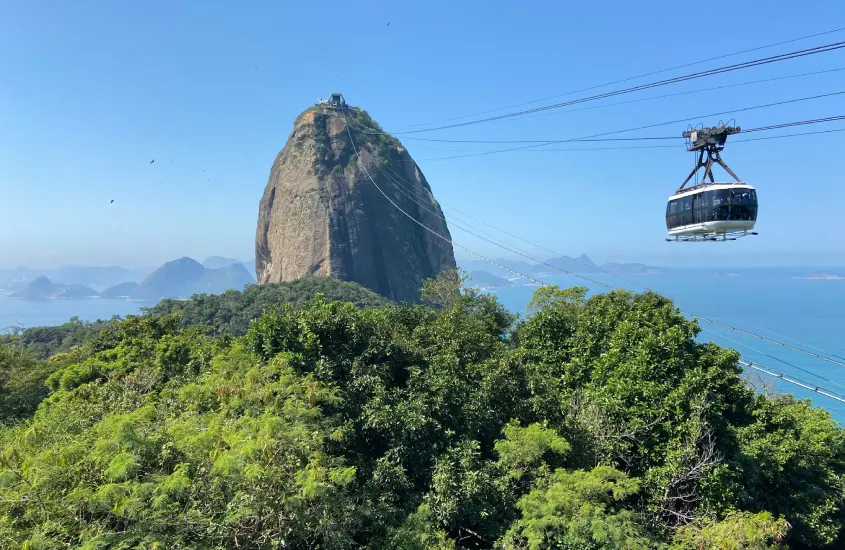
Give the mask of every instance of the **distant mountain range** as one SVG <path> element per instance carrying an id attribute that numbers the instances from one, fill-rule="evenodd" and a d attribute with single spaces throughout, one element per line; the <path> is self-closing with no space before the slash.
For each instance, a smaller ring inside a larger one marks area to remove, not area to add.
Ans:
<path id="1" fill-rule="evenodd" d="M 585 255 L 574 258 L 565 256 L 549 259 L 542 263 L 534 264 L 523 261 L 496 259 L 495 262 L 518 273 L 535 277 L 547 275 L 562 275 L 564 271 L 580 274 L 597 274 L 606 273 L 616 275 L 658 275 L 667 273 L 659 268 L 637 263 L 607 263 L 598 265 Z M 515 274 L 485 261 L 477 260 L 458 260 L 458 266 L 469 272 L 471 280 L 476 280 L 480 273 L 511 280 L 515 278 Z"/>
<path id="2" fill-rule="evenodd" d="M 17 290 L 24 288 L 29 283 L 40 277 L 45 277 L 53 281 L 59 281 L 67 285 L 84 285 L 102 289 L 125 281 L 139 282 L 151 272 L 154 268 L 127 269 L 115 266 L 102 267 L 98 266 L 69 266 L 53 269 L 35 269 L 23 267 L 0 269 L 0 289 Z"/>
<path id="3" fill-rule="evenodd" d="M 152 267 L 148 268 L 128 269 L 115 266 L 67 266 L 51 269 L 35 269 L 22 266 L 14 268 L 0 269 L 0 292 L 14 292 L 26 289 L 28 284 L 43 276 L 56 284 L 69 285 L 83 285 L 102 292 L 104 296 L 113 292 L 121 292 L 120 296 L 124 296 L 127 286 L 113 291 L 112 287 L 126 283 L 132 283 L 139 284 L 156 269 Z M 254 278 L 255 266 L 254 259 L 244 263 L 235 259 L 218 256 L 208 257 L 201 265 L 208 269 L 228 268 L 236 264 L 241 264 L 250 276 Z"/>
<path id="4" fill-rule="evenodd" d="M 218 294 L 230 289 L 241 290 L 246 284 L 255 284 L 255 279 L 240 261 L 214 257 L 205 261 L 211 265 L 224 265 L 218 268 L 209 268 L 188 257 L 168 262 L 145 277 L 139 283 L 134 281 L 124 281 L 111 286 L 100 292 L 88 286 L 80 284 L 68 284 L 52 280 L 45 276 L 36 277 L 9 297 L 27 299 L 64 299 L 97 298 L 145 300 L 156 301 L 163 298 L 186 298 L 196 293 Z"/>

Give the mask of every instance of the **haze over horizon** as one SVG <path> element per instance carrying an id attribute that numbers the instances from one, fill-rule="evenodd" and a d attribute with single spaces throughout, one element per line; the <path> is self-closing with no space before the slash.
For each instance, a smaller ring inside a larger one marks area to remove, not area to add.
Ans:
<path id="1" fill-rule="evenodd" d="M 746 82 L 845 68 L 842 50 L 632 94 L 623 101 L 726 85 L 724 89 L 596 109 L 615 100 L 596 101 L 583 110 L 556 110 L 534 116 L 418 134 L 403 134 L 419 125 L 565 94 L 524 108 L 585 96 L 567 92 L 833 29 L 832 21 L 845 20 L 845 5 L 831 4 L 821 11 L 777 1 L 762 20 L 757 3 L 743 2 L 720 6 L 720 18 L 739 31 L 709 43 L 707 33 L 689 32 L 691 10 L 687 4 L 616 5 L 611 19 L 603 6 L 537 2 L 517 12 L 489 8 L 489 3 L 432 2 L 418 7 L 377 1 L 348 10 L 345 3 L 282 6 L 268 1 L 235 7 L 194 2 L 117 5 L 100 1 L 77 5 L 54 1 L 9 4 L 0 17 L 4 26 L 0 67 L 5 79 L 0 98 L 0 268 L 75 265 L 153 267 L 185 255 L 201 261 L 211 254 L 251 260 L 258 203 L 272 160 L 289 135 L 295 117 L 319 98 L 338 90 L 400 139 L 422 168 L 450 223 L 455 219 L 450 206 L 566 256 L 586 254 L 598 262 L 617 261 L 670 265 L 845 265 L 844 220 L 838 207 L 845 197 L 834 160 L 840 156 L 844 133 L 729 144 L 723 156 L 738 174 L 758 188 L 760 196 L 759 236 L 725 244 L 689 245 L 663 242 L 665 200 L 685 177 L 693 160 L 683 147 L 601 151 L 591 146 L 580 152 L 531 150 L 449 159 L 513 145 L 436 143 L 415 139 L 478 140 L 565 139 L 691 117 L 689 123 L 715 124 L 732 118 L 746 128 L 842 114 L 845 101 L 838 96 L 721 116 L 702 115 L 842 90 L 842 71 L 745 86 Z M 638 84 L 842 40 L 839 32 L 634 80 Z M 449 223 L 455 241 L 491 258 L 524 259 L 465 233 Z M 687 127 L 685 121 L 621 136 L 676 136 Z M 553 255 L 503 236 L 541 260 Z M 321 21 L 320 40 L 302 21 Z M 324 17 L 343 8 L 344 18 Z M 629 85 L 624 83 L 597 90 L 608 91 Z M 458 250 L 458 259 L 475 258 Z"/>

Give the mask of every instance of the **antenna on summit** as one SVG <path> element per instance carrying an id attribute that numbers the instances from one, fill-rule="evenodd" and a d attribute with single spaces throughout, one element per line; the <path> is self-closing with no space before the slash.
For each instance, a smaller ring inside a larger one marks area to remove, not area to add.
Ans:
<path id="1" fill-rule="evenodd" d="M 342 110 L 346 109 L 347 105 L 343 96 L 341 93 L 332 93 L 327 100 L 321 99 L 317 104 L 317 105 L 332 109 L 338 110 L 342 111 Z"/>

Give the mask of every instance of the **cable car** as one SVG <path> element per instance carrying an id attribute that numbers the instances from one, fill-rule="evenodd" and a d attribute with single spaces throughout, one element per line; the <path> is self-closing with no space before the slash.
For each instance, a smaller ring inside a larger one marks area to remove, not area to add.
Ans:
<path id="1" fill-rule="evenodd" d="M 717 127 L 692 129 L 682 134 L 688 139 L 688 151 L 700 151 L 696 166 L 674 194 L 669 197 L 666 212 L 666 224 L 669 236 L 666 240 L 679 242 L 702 241 L 725 241 L 758 234 L 753 231 L 757 219 L 758 207 L 757 191 L 754 187 L 743 181 L 730 169 L 719 154 L 724 148 L 727 136 L 742 131 L 739 127 L 721 125 Z M 716 182 L 712 170 L 714 163 L 718 163 L 734 178 L 735 182 Z M 704 167 L 701 184 L 686 188 L 689 181 Z"/>

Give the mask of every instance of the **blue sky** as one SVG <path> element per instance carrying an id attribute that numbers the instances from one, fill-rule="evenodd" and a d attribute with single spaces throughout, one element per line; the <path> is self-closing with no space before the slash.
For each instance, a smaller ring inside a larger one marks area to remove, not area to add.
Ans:
<path id="1" fill-rule="evenodd" d="M 75 264 L 146 266 L 187 255 L 201 259 L 211 254 L 248 258 L 252 255 L 258 204 L 274 157 L 283 146 L 297 114 L 319 98 L 338 90 L 390 131 L 510 105 L 716 56 L 845 26 L 845 2 L 769 2 L 764 17 L 757 2 L 724 2 L 713 15 L 690 2 L 307 2 L 91 2 L 42 1 L 5 3 L 0 17 L 0 267 Z M 729 145 L 723 156 L 737 173 L 758 188 L 761 202 L 758 237 L 718 246 L 665 244 L 664 202 L 691 168 L 693 159 L 682 147 L 629 150 L 518 152 L 445 160 L 435 158 L 497 148 L 489 145 L 422 142 L 398 136 L 420 164 L 439 201 L 563 254 L 586 253 L 602 260 L 644 261 L 661 265 L 724 264 L 790 264 L 845 265 L 845 191 L 840 181 L 845 132 Z M 813 95 L 845 90 L 844 71 L 642 102 L 493 123 L 409 136 L 449 139 L 564 139 Z M 842 50 L 619 97 L 619 101 L 845 67 Z M 750 127 L 845 114 L 845 95 L 736 114 L 739 125 Z M 634 84 L 845 39 L 845 31 L 641 79 Z M 486 255 L 514 257 L 453 227 L 454 240 Z M 680 123 L 622 135 L 677 135 L 687 126 Z M 729 116 L 689 119 L 690 123 L 714 124 Z M 833 123 L 804 130 L 843 128 Z"/>

